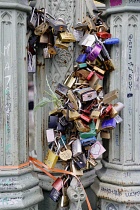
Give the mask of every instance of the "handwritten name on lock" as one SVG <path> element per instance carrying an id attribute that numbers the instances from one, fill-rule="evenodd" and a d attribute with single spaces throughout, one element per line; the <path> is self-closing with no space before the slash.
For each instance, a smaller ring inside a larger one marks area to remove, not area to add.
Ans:
<path id="1" fill-rule="evenodd" d="M 99 141 L 96 142 L 96 143 L 91 146 L 90 150 L 90 154 L 96 159 L 106 151 L 104 147 L 103 147 Z"/>

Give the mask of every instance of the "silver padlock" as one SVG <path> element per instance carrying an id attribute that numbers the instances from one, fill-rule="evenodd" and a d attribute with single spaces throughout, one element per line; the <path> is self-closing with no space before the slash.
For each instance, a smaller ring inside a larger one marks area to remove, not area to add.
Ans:
<path id="1" fill-rule="evenodd" d="M 73 157 L 75 157 L 81 154 L 82 152 L 82 148 L 80 139 L 78 139 L 74 140 L 74 142 L 72 144 L 72 149 Z"/>

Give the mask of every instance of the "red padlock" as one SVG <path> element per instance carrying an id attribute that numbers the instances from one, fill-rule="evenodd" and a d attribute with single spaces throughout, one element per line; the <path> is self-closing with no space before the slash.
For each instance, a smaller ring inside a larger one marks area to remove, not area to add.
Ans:
<path id="1" fill-rule="evenodd" d="M 81 113 L 80 118 L 88 123 L 90 123 L 91 119 L 92 120 L 89 116 L 82 114 Z"/>
<path id="2" fill-rule="evenodd" d="M 97 32 L 96 34 L 99 38 L 106 39 L 111 38 L 111 34 L 107 32 Z"/>
<path id="3" fill-rule="evenodd" d="M 86 79 L 89 81 L 95 73 L 94 71 L 91 71 L 87 77 Z"/>

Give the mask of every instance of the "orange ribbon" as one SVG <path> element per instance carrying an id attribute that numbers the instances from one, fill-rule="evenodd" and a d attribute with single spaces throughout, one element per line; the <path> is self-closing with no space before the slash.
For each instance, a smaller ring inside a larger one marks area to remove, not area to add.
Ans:
<path id="1" fill-rule="evenodd" d="M 83 188 L 84 192 L 85 190 L 82 184 L 79 179 L 74 173 L 67 171 L 56 168 L 52 168 L 54 169 L 47 167 L 47 165 L 46 165 L 40 161 L 32 157 L 29 157 L 29 162 L 24 163 L 17 166 L 0 166 L 0 170 L 9 170 L 20 169 L 26 167 L 30 165 L 30 163 L 32 163 L 38 168 L 42 171 L 48 176 L 55 181 L 57 178 L 48 172 L 48 171 L 60 173 L 65 174 L 71 175 L 75 177 L 79 182 Z M 87 196 L 88 195 L 86 195 L 86 199 L 87 205 L 89 210 L 92 210 L 89 200 Z M 85 191 L 85 195 L 86 193 Z"/>

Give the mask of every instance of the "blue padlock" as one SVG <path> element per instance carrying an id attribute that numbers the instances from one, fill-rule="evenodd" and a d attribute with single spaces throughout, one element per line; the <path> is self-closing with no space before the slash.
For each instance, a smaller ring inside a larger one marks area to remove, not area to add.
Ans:
<path id="1" fill-rule="evenodd" d="M 97 138 L 94 136 L 90 138 L 80 139 L 81 143 L 83 147 L 87 146 L 92 145 L 96 142 Z"/>
<path id="2" fill-rule="evenodd" d="M 107 45 L 118 44 L 119 44 L 119 39 L 117 38 L 108 38 L 110 39 L 106 39 L 103 43 Z"/>
<path id="3" fill-rule="evenodd" d="M 87 56 L 87 54 L 85 52 L 84 54 L 80 54 L 76 60 L 77 63 L 85 63 Z"/>
<path id="4" fill-rule="evenodd" d="M 116 126 L 116 120 L 113 118 L 109 119 L 107 119 L 103 120 L 102 125 L 101 124 L 102 129 L 114 129 Z"/>

